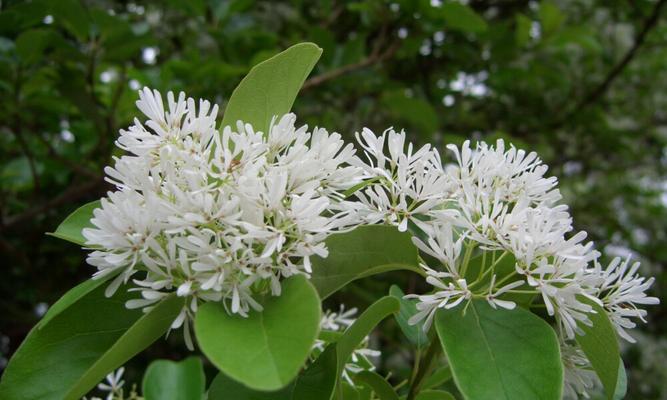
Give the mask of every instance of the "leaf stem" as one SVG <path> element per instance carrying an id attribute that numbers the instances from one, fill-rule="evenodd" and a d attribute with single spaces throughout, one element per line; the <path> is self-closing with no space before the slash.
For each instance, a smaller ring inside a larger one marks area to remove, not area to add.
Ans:
<path id="1" fill-rule="evenodd" d="M 474 243 L 470 242 L 471 243 L 466 244 L 466 249 L 464 257 L 463 264 L 462 268 L 460 272 L 461 277 L 464 277 L 467 271 L 468 265 L 470 261 L 472 254 L 472 252 L 475 246 Z"/>
<path id="2" fill-rule="evenodd" d="M 440 343 L 438 339 L 435 335 L 432 335 L 430 344 L 426 351 L 425 355 L 419 364 L 416 372 L 414 375 L 414 379 L 411 380 L 408 394 L 405 400 L 414 400 L 416 395 L 419 393 L 419 389 L 424 378 L 430 370 L 438 352 L 440 349 Z"/>
<path id="3" fill-rule="evenodd" d="M 488 269 L 484 271 L 484 273 L 479 277 L 471 284 L 469 285 L 471 288 L 477 284 L 481 283 L 484 278 L 490 273 L 494 272 L 495 271 L 495 267 L 500 263 L 507 254 L 510 254 L 506 251 L 504 251 L 497 259 L 495 256 L 495 251 L 493 258 L 494 260 Z M 496 283 L 496 285 L 500 285 L 500 281 L 499 283 Z"/>

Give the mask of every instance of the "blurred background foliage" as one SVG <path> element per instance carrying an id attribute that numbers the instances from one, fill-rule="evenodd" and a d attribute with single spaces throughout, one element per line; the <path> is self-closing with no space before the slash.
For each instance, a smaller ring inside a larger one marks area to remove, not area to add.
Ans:
<path id="1" fill-rule="evenodd" d="M 643 273 L 656 276 L 653 293 L 661 298 L 667 289 L 667 13 L 664 0 L 560 0 L 556 1 L 482 0 L 382 0 L 344 1 L 160 0 L 137 2 L 104 0 L 0 1 L 0 247 L 2 274 L 0 281 L 0 369 L 44 310 L 69 288 L 92 274 L 82 250 L 46 235 L 73 209 L 104 194 L 109 187 L 103 180 L 103 168 L 118 153 L 113 144 L 119 129 L 127 126 L 137 114 L 134 105 L 140 86 L 179 91 L 224 105 L 235 86 L 252 65 L 299 41 L 314 41 L 325 51 L 294 107 L 301 122 L 340 131 L 349 139 L 365 125 L 379 132 L 389 126 L 405 129 L 416 143 L 460 143 L 467 138 L 491 141 L 501 137 L 525 149 L 537 151 L 558 178 L 578 229 L 586 230 L 607 256 L 632 254 L 643 262 Z M 667 399 L 667 302 L 660 305 L 649 310 L 648 324 L 641 327 L 637 346 L 625 346 L 631 399 Z M 383 373 L 391 371 L 397 383 L 410 372 L 412 354 L 398 347 L 402 339 L 394 321 L 387 321 L 371 342 L 385 352 L 378 365 Z M 407 291 L 420 290 L 409 275 L 392 273 L 354 284 L 331 300 L 361 307 L 386 293 L 391 283 L 397 282 Z M 184 348 L 173 337 L 170 343 L 157 344 L 132 364 L 140 372 L 150 357 L 184 358 Z"/>

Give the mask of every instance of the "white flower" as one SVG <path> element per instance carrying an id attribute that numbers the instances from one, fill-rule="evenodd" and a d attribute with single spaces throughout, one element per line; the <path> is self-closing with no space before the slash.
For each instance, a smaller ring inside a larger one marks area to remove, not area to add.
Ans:
<path id="1" fill-rule="evenodd" d="M 566 343 L 561 340 L 560 349 L 564 375 L 564 383 L 563 398 L 573 400 L 579 399 L 581 395 L 586 399 L 590 398 L 589 392 L 598 384 L 597 376 L 585 354 L 577 345 Z"/>
<path id="2" fill-rule="evenodd" d="M 320 328 L 324 330 L 341 331 L 345 330 L 349 327 L 354 323 L 356 319 L 354 317 L 358 310 L 355 308 L 345 310 L 345 306 L 341 304 L 338 312 L 326 311 L 322 317 L 320 325 Z"/>
<path id="3" fill-rule="evenodd" d="M 108 393 L 105 400 L 112 400 L 118 396 L 122 396 L 122 390 L 125 382 L 121 379 L 124 372 L 124 367 L 120 367 L 119 369 L 110 373 L 106 376 L 106 384 L 105 382 L 98 384 L 98 389 Z"/>
<path id="4" fill-rule="evenodd" d="M 487 302 L 495 309 L 499 307 L 509 310 L 513 309 L 517 306 L 515 302 L 506 300 L 502 300 L 498 298 L 503 294 L 511 290 L 519 287 L 525 284 L 525 282 L 521 280 L 512 282 L 498 289 L 495 289 L 496 275 L 494 274 L 489 285 L 489 291 L 486 297 Z"/>
<path id="5" fill-rule="evenodd" d="M 637 307 L 640 305 L 659 305 L 659 299 L 646 294 L 647 290 L 653 285 L 654 278 L 647 279 L 639 276 L 637 272 L 640 266 L 639 262 L 630 263 L 630 257 L 621 263 L 621 258 L 615 257 L 605 270 L 597 263 L 592 273 L 598 273 L 601 279 L 597 294 L 609 314 L 611 320 L 620 336 L 630 342 L 635 343 L 634 338 L 627 333 L 626 329 L 632 329 L 637 325 L 631 318 L 636 318 L 645 322 L 646 311 Z"/>
<path id="6" fill-rule="evenodd" d="M 227 126 L 218 132 L 216 119 L 218 107 L 202 100 L 197 103 L 182 93 L 176 98 L 169 92 L 166 105 L 157 91 L 142 89 L 137 106 L 149 119 L 122 131 L 116 145 L 128 153 L 114 160 L 114 165 L 105 169 L 108 181 L 117 187 L 101 200 L 101 207 L 94 211 L 93 227 L 83 230 L 87 245 L 93 250 L 87 261 L 98 269 L 95 277 L 118 274 L 106 290 L 109 296 L 125 283 L 142 297 L 128 301 L 127 307 L 149 309 L 171 292 L 185 299 L 185 306 L 172 324 L 172 328 L 184 327 L 186 344 L 192 348 L 190 322 L 201 301 L 222 302 L 228 312 L 244 316 L 263 309 L 255 297 L 267 293 L 280 296 L 282 279 L 298 274 L 308 275 L 312 270 L 312 258 L 329 255 L 324 241 L 330 233 L 355 227 L 358 206 L 344 199 L 343 192 L 362 180 L 362 168 L 350 165 L 354 155 L 354 147 L 344 143 L 339 135 L 319 128 L 310 133 L 307 126 L 295 127 L 296 118 L 292 113 L 273 120 L 268 133 L 256 132 L 251 125 L 238 122 L 235 128 Z"/>
<path id="7" fill-rule="evenodd" d="M 460 150 L 454 145 L 446 146 L 455 154 L 459 167 L 451 169 L 450 174 L 458 183 L 458 195 L 473 198 L 480 196 L 485 196 L 492 199 L 497 197 L 502 201 L 508 203 L 515 203 L 524 198 L 532 205 L 552 205 L 562 197 L 556 188 L 557 180 L 553 177 L 543 177 L 548 168 L 541 161 L 534 152 L 526 154 L 524 150 L 518 150 L 512 145 L 506 151 L 504 140 L 498 139 L 495 148 L 483 142 L 478 142 L 476 152 L 471 150 L 469 141 L 464 142 Z"/>
<path id="8" fill-rule="evenodd" d="M 431 325 L 438 309 L 450 309 L 456 307 L 464 301 L 472 298 L 472 294 L 465 279 L 460 278 L 448 283 L 443 282 L 442 278 L 449 278 L 449 274 L 438 273 L 425 267 L 426 271 L 428 275 L 426 281 L 435 288 L 434 294 L 424 295 L 406 295 L 405 298 L 415 298 L 419 301 L 416 305 L 418 312 L 407 321 L 411 325 L 415 325 L 423 320 L 423 329 L 426 333 Z"/>
<path id="9" fill-rule="evenodd" d="M 436 150 L 427 145 L 414 152 L 412 142 L 405 146 L 406 136 L 405 132 L 396 133 L 393 129 L 388 129 L 379 137 L 365 127 L 360 136 L 357 132 L 357 142 L 365 150 L 366 162 L 359 158 L 352 159 L 353 164 L 363 169 L 368 187 L 355 193 L 362 205 L 359 214 L 369 224 L 380 222 L 396 225 L 400 231 L 407 231 L 409 220 L 421 228 L 425 225 L 420 217 L 432 218 L 441 212 L 443 200 L 448 185 L 439 154 Z"/>
<path id="10" fill-rule="evenodd" d="M 450 224 L 437 224 L 426 233 L 429 233 L 427 243 L 416 237 L 412 238 L 413 243 L 422 251 L 440 261 L 452 277 L 460 277 L 458 266 L 463 244 L 465 237 L 461 236 L 455 239 L 453 228 Z"/>
<path id="11" fill-rule="evenodd" d="M 657 304 L 658 300 L 644 294 L 654 281 L 636 276 L 638 264 L 630 268 L 627 261 L 622 265 L 616 260 L 603 272 L 597 261 L 600 255 L 586 239 L 586 232 L 574 232 L 572 219 L 566 205 L 559 204 L 560 196 L 555 178 L 545 176 L 547 169 L 535 153 L 527 153 L 511 146 L 507 150 L 503 141 L 499 139 L 494 147 L 480 141 L 473 150 L 467 140 L 460 149 L 452 145 L 447 146 L 454 154 L 457 163 L 446 168 L 442 182 L 448 183 L 430 192 L 429 201 L 436 206 L 413 222 L 420 228 L 420 236 L 413 237 L 413 242 L 428 259 L 422 266 L 428 283 L 433 287 L 433 293 L 407 296 L 418 299 L 418 312 L 411 320 L 412 324 L 423 321 L 424 329 L 428 329 L 438 308 L 452 308 L 469 298 L 484 298 L 494 308 L 514 309 L 516 302 L 503 299 L 503 294 L 515 293 L 530 296 L 543 304 L 548 314 L 554 317 L 562 337 L 572 340 L 583 324 L 591 325 L 592 301 L 604 306 L 622 338 L 632 340 L 625 330 L 635 326 L 634 318 L 644 319 L 646 312 L 637 305 Z M 369 173 L 380 168 L 385 174 L 377 173 L 379 181 L 402 175 L 400 161 L 410 157 L 401 155 L 404 138 L 393 136 L 388 157 L 383 153 L 385 136 L 378 138 L 364 131 L 364 147 L 371 163 L 364 169 Z M 392 190 L 376 184 L 364 191 L 379 216 L 392 204 Z M 410 203 L 399 196 L 398 209 Z M 406 167 L 405 174 L 414 175 L 414 171 Z M 394 174 L 391 168 L 395 164 L 399 173 Z M 389 222 L 398 220 L 400 213 Z"/>

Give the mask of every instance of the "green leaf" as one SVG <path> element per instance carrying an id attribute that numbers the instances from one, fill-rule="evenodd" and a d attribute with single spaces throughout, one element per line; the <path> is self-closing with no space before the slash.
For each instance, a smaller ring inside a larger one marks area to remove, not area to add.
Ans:
<path id="1" fill-rule="evenodd" d="M 249 388 L 238 382 L 230 378 L 223 373 L 219 373 L 210 385 L 208 392 L 208 400 L 227 400 L 231 399 L 238 400 L 290 400 L 292 388 L 291 385 L 284 388 L 278 391 L 270 392 L 257 391 Z"/>
<path id="2" fill-rule="evenodd" d="M 55 232 L 48 234 L 50 235 L 79 245 L 84 246 L 86 240 L 81 233 L 84 228 L 94 227 L 90 221 L 93 216 L 93 212 L 96 208 L 100 208 L 100 201 L 98 200 L 86 204 L 80 207 L 70 214 L 58 227 Z"/>
<path id="3" fill-rule="evenodd" d="M 355 381 L 366 385 L 373 389 L 373 390 L 380 400 L 400 400 L 393 388 L 383 377 L 376 373 L 371 371 L 361 371 L 355 375 Z"/>
<path id="4" fill-rule="evenodd" d="M 17 53 L 26 64 L 34 64 L 44 57 L 44 53 L 49 46 L 53 43 L 55 34 L 52 30 L 38 28 L 24 31 L 16 38 L 16 49 Z"/>
<path id="5" fill-rule="evenodd" d="M 344 286 L 351 281 L 379 273 L 401 269 L 411 270 L 420 273 L 417 248 L 411 243 L 411 235 L 406 232 L 399 232 L 395 226 L 372 225 L 361 226 L 349 232 L 331 235 L 327 238 L 326 242 L 330 255 L 326 258 L 313 257 L 311 282 L 316 288 L 322 299 L 324 299 Z"/>
<path id="6" fill-rule="evenodd" d="M 223 127 L 230 125 L 234 128 L 239 120 L 252 125 L 255 131 L 268 132 L 271 120 L 275 115 L 279 118 L 289 112 L 296 97 L 301 87 L 322 53 L 322 49 L 312 43 L 300 43 L 255 66 L 251 70 L 234 91 L 225 110 L 222 123 Z"/>
<path id="7" fill-rule="evenodd" d="M 429 140 L 433 137 L 438 128 L 438 116 L 432 105 L 428 102 L 422 99 L 415 97 L 407 97 L 404 91 L 397 91 L 384 94 L 381 99 L 382 105 L 388 109 L 392 115 L 409 125 L 409 127 L 414 127 L 418 135 L 423 138 Z"/>
<path id="8" fill-rule="evenodd" d="M 452 374 L 450 366 L 446 366 L 438 369 L 434 372 L 427 378 L 424 381 L 421 387 L 424 389 L 430 389 L 441 385 L 448 381 L 452 378 Z"/>
<path id="9" fill-rule="evenodd" d="M 318 335 L 320 319 L 320 301 L 315 289 L 304 276 L 295 276 L 282 282 L 282 294 L 276 297 L 267 296 L 263 302 L 264 311 L 260 312 L 253 312 L 246 318 L 236 315 L 229 315 L 221 303 L 206 303 L 199 310 L 195 319 L 195 332 L 202 351 L 222 372 L 253 389 L 270 391 L 282 388 L 294 378 L 306 360 Z"/>
<path id="10" fill-rule="evenodd" d="M 564 21 L 565 17 L 559 9 L 557 5 L 552 2 L 548 1 L 543 1 L 540 3 L 539 12 L 538 10 L 543 35 L 548 36 L 559 28 Z"/>
<path id="11" fill-rule="evenodd" d="M 416 396 L 415 400 L 455 400 L 455 397 L 450 393 L 445 391 L 433 390 L 426 390 L 421 392 Z"/>
<path id="12" fill-rule="evenodd" d="M 159 303 L 149 312 L 144 314 L 139 310 L 127 310 L 124 303 L 131 297 L 124 289 L 111 298 L 104 297 L 104 288 L 98 287 L 61 312 L 41 329 L 33 329 L 12 358 L 0 382 L 0 396 L 3 400 L 63 399 L 79 399 L 102 380 L 106 374 L 123 364 L 158 338 L 166 331 L 183 306 L 183 300 L 174 296 L 169 297 Z"/>
<path id="13" fill-rule="evenodd" d="M 373 178 L 367 179 L 351 187 L 345 191 L 343 193 L 343 197 L 345 198 L 349 197 L 355 193 L 356 192 L 379 181 L 380 179 L 379 177 L 375 177 Z"/>
<path id="14" fill-rule="evenodd" d="M 321 330 L 319 334 L 319 339 L 328 343 L 332 343 L 337 341 L 342 335 L 343 333 L 339 331 L 325 330 Z"/>
<path id="15" fill-rule="evenodd" d="M 391 296 L 385 296 L 374 303 L 365 310 L 350 327 L 347 328 L 344 333 L 336 343 L 339 374 L 343 369 L 345 364 L 354 351 L 364 339 L 373 330 L 376 325 L 390 314 L 398 312 L 400 308 L 400 304 L 398 300 Z"/>
<path id="16" fill-rule="evenodd" d="M 440 8 L 447 27 L 451 29 L 469 33 L 480 33 L 486 31 L 488 27 L 486 21 L 480 16 L 470 7 L 460 3 L 452 1 L 447 1 Z"/>
<path id="17" fill-rule="evenodd" d="M 430 342 L 426 334 L 423 330 L 420 325 L 409 325 L 408 320 L 417 313 L 416 301 L 404 298 L 404 293 L 398 286 L 392 285 L 389 291 L 390 295 L 398 299 L 400 303 L 400 310 L 396 317 L 396 319 L 402 331 L 408 339 L 408 340 L 419 348 L 424 348 Z"/>
<path id="18" fill-rule="evenodd" d="M 604 309 L 592 300 L 587 298 L 580 298 L 581 301 L 592 306 L 596 313 L 589 316 L 593 325 L 589 326 L 584 324 L 580 324 L 580 328 L 584 331 L 584 335 L 577 335 L 576 340 L 586 355 L 603 385 L 608 399 L 613 399 L 619 377 L 619 371 L 622 366 L 619 347 L 615 330 Z"/>
<path id="19" fill-rule="evenodd" d="M 329 345 L 311 365 L 296 379 L 291 397 L 293 400 L 319 400 L 331 398 L 337 383 L 339 374 L 338 371 L 337 350 L 335 345 Z"/>
<path id="20" fill-rule="evenodd" d="M 436 316 L 436 328 L 449 363 L 457 386 L 466 399 L 511 399 L 560 400 L 563 383 L 563 374 L 558 341 L 554 330 L 543 320 L 526 310 L 519 308 L 512 310 L 494 309 L 484 300 L 473 300 L 465 306 L 461 305 L 451 310 L 440 309 Z"/>
<path id="21" fill-rule="evenodd" d="M 532 26 L 532 21 L 526 16 L 522 14 L 517 14 L 516 17 L 515 39 L 516 43 L 519 47 L 522 47 L 529 43 L 531 38 L 530 33 Z"/>
<path id="22" fill-rule="evenodd" d="M 221 373 L 215 378 L 209 389 L 208 400 L 225 400 L 229 399 L 240 400 L 316 400 L 329 399 L 333 393 L 337 380 L 337 367 L 336 350 L 334 345 L 329 345 L 312 364 L 300 374 L 294 382 L 278 391 L 270 392 L 258 391 L 247 387 Z"/>
<path id="23" fill-rule="evenodd" d="M 90 25 L 90 18 L 85 8 L 80 0 L 59 0 L 53 3 L 52 11 L 54 18 L 57 23 L 61 24 L 69 31 L 83 42 L 88 37 Z"/>
<path id="24" fill-rule="evenodd" d="M 121 271 L 120 269 L 115 273 L 108 274 L 99 279 L 89 279 L 71 289 L 66 293 L 55 303 L 48 309 L 48 311 L 36 326 L 38 330 L 41 329 L 49 323 L 54 318 L 68 308 L 97 288 L 107 282 L 114 277 L 118 275 Z"/>
<path id="25" fill-rule="evenodd" d="M 621 400 L 625 398 L 627 391 L 627 376 L 625 368 L 622 359 L 619 364 L 618 380 L 616 385 L 616 389 L 612 400 Z"/>
<path id="26" fill-rule="evenodd" d="M 205 389 L 205 377 L 202 363 L 199 357 L 194 356 L 186 359 L 180 362 L 176 362 L 168 360 L 156 360 L 149 365 L 145 373 L 142 384 L 142 393 L 145 400 L 197 400 L 203 398 Z"/>
<path id="27" fill-rule="evenodd" d="M 360 394 L 358 390 L 347 382 L 343 382 L 340 386 L 340 390 L 341 398 L 343 400 L 360 400 Z"/>

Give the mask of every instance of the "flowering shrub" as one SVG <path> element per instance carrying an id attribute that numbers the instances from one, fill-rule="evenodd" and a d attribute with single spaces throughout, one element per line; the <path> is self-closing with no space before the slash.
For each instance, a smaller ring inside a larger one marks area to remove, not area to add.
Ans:
<path id="1" fill-rule="evenodd" d="M 537 156 L 502 142 L 446 147 L 457 162 L 443 165 L 438 149 L 427 145 L 416 150 L 403 133 L 389 129 L 379 135 L 364 128 L 353 145 L 322 128 L 298 127 L 296 117 L 288 112 L 298 90 L 322 50 L 302 43 L 257 66 L 233 94 L 219 128 L 217 105 L 168 93 L 166 103 L 158 91 L 140 90 L 137 105 L 146 118 L 121 132 L 116 145 L 125 152 L 104 172 L 114 188 L 107 196 L 74 212 L 53 234 L 89 249 L 88 263 L 97 269 L 90 279 L 70 291 L 52 307 L 9 364 L 0 386 L 4 399 L 82 398 L 107 374 L 108 399 L 123 398 L 121 372 L 111 372 L 169 330 L 182 328 L 186 347 L 199 350 L 221 371 L 206 392 L 200 359 L 190 359 L 178 364 L 158 360 L 146 373 L 142 387 L 145 398 L 172 398 L 247 399 L 398 398 L 453 398 L 445 391 L 431 390 L 453 377 L 455 388 L 466 399 L 550 399 L 587 397 L 599 381 L 609 400 L 624 396 L 625 375 L 616 335 L 632 343 L 630 331 L 647 313 L 641 307 L 659 302 L 645 293 L 654 281 L 638 275 L 639 262 L 615 259 L 605 267 L 585 232 L 575 232 L 567 206 L 562 204 L 557 182 Z M 321 301 L 353 280 L 399 268 L 421 275 L 429 292 L 404 294 L 398 286 L 354 319 L 355 310 L 321 313 Z M 369 332 L 392 313 L 418 355 L 410 381 L 394 387 L 374 369 L 373 360 L 381 354 L 369 344 Z M 38 362 L 41 368 L 60 367 L 46 377 L 33 367 Z M 169 390 L 171 378 L 183 383 Z"/>

